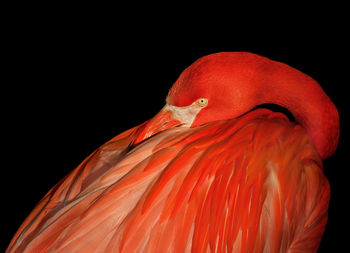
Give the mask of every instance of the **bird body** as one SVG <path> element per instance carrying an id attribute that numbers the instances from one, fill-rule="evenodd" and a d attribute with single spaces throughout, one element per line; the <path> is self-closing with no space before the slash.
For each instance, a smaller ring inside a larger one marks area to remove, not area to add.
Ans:
<path id="1" fill-rule="evenodd" d="M 21 226 L 8 247 L 7 252 L 287 252 L 316 252 L 325 228 L 330 191 L 328 182 L 323 173 L 322 159 L 330 155 L 335 149 L 339 132 L 336 128 L 337 115 L 329 115 L 327 120 L 319 119 L 331 124 L 321 129 L 336 129 L 335 133 L 310 134 L 310 127 L 316 126 L 312 120 L 307 120 L 305 125 L 290 121 L 283 114 L 265 109 L 250 110 L 255 104 L 247 106 L 242 102 L 228 113 L 220 111 L 231 102 L 223 100 L 215 120 L 209 119 L 215 99 L 208 90 L 200 91 L 203 80 L 229 82 L 232 78 L 225 75 L 227 66 L 216 62 L 217 69 L 209 68 L 213 63 L 209 60 L 201 68 L 185 70 L 171 90 L 167 99 L 168 105 L 154 118 L 117 136 L 99 148 L 48 192 Z M 246 96 L 256 96 L 255 91 L 243 91 L 250 88 L 246 86 L 242 91 L 236 89 L 238 102 Z M 235 80 L 242 85 L 242 79 L 251 81 L 252 72 L 248 70 Z M 207 76 L 210 71 L 222 73 L 215 79 Z M 316 136 L 320 136 L 322 145 L 315 144 Z M 333 136 L 326 149 L 323 142 Z M 323 94 L 314 96 L 329 102 Z M 298 119 L 305 119 L 304 115 L 296 113 Z M 242 61 L 252 61 L 241 56 Z M 223 96 L 226 90 L 217 92 Z M 335 112 L 332 104 L 329 111 Z M 314 108 L 311 101 L 308 108 Z M 293 102 L 287 101 L 287 107 Z"/>

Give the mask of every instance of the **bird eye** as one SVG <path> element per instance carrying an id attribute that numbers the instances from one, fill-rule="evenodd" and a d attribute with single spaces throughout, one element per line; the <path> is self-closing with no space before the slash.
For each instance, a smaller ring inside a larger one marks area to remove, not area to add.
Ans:
<path id="1" fill-rule="evenodd" d="M 197 103 L 201 106 L 203 107 L 207 105 L 208 103 L 208 99 L 204 98 L 201 98 L 197 100 Z"/>

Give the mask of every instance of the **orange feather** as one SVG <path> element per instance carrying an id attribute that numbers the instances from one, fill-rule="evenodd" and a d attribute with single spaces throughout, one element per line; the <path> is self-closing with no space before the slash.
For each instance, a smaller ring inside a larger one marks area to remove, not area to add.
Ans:
<path id="1" fill-rule="evenodd" d="M 20 227 L 9 245 L 7 252 L 221 252 L 316 252 L 325 228 L 330 194 L 328 181 L 323 173 L 322 160 L 330 156 L 337 147 L 339 135 L 339 118 L 336 108 L 315 80 L 288 66 L 251 53 L 218 53 L 201 58 L 183 72 L 170 90 L 165 107 L 152 119 L 117 136 L 99 148 L 88 157 L 74 170 L 49 191 Z M 282 114 L 254 107 L 266 103 L 274 103 L 290 110 L 298 123 L 291 122 Z"/>
<path id="2" fill-rule="evenodd" d="M 12 252 L 39 252 L 52 250 L 56 252 L 186 252 L 191 250 L 195 252 L 297 252 L 302 249 L 315 253 L 325 227 L 329 197 L 329 185 L 322 171 L 320 156 L 303 128 L 289 122 L 282 114 L 260 109 L 236 119 L 215 122 L 194 128 L 178 128 L 166 130 L 132 148 L 132 143 L 142 125 L 117 136 L 97 150 L 47 194 L 17 232 L 7 251 Z"/>

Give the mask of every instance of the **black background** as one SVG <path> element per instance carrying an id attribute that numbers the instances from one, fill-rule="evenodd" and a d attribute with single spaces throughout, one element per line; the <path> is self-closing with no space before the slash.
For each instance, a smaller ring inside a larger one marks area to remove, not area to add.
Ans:
<path id="1" fill-rule="evenodd" d="M 263 55 L 275 60 L 287 63 L 316 79 L 331 98 L 339 110 L 341 122 L 341 134 L 339 147 L 335 154 L 324 162 L 325 173 L 330 182 L 332 191 L 327 228 L 319 252 L 334 252 L 335 247 L 347 246 L 347 235 L 341 231 L 348 223 L 348 166 L 345 156 L 349 125 L 347 116 L 348 96 L 349 52 L 344 30 L 336 23 L 322 22 L 312 20 L 308 23 L 285 25 L 275 21 L 266 26 L 259 26 L 259 20 L 252 25 L 255 29 L 248 28 L 240 29 L 242 22 L 224 21 L 232 26 L 222 32 L 216 26 L 198 21 L 186 25 L 162 26 L 162 19 L 147 23 L 147 18 L 133 22 L 131 18 L 114 19 L 117 14 L 99 15 L 92 11 L 86 14 L 77 11 L 72 13 L 55 13 L 47 12 L 41 15 L 27 15 L 19 21 L 11 20 L 15 27 L 9 31 L 8 44 L 3 50 L 9 56 L 5 61 L 4 71 L 6 76 L 2 93 L 3 99 L 3 125 L 8 127 L 3 131 L 4 147 L 2 174 L 2 213 L 3 221 L 1 242 L 5 248 L 24 219 L 49 189 L 98 147 L 119 133 L 141 123 L 155 115 L 163 107 L 168 90 L 183 70 L 201 56 L 222 51 L 247 51 Z M 176 20 L 180 16 L 171 16 Z"/>

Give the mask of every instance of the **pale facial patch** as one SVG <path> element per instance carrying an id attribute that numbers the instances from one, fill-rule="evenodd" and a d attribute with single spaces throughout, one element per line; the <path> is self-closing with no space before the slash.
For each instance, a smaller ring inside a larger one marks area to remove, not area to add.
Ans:
<path id="1" fill-rule="evenodd" d="M 179 107 L 167 104 L 165 106 L 162 110 L 167 110 L 172 112 L 174 118 L 182 122 L 184 124 L 181 126 L 190 127 L 191 127 L 195 119 L 198 114 L 206 105 L 204 106 L 199 104 L 197 100 L 195 102 L 188 106 Z"/>

